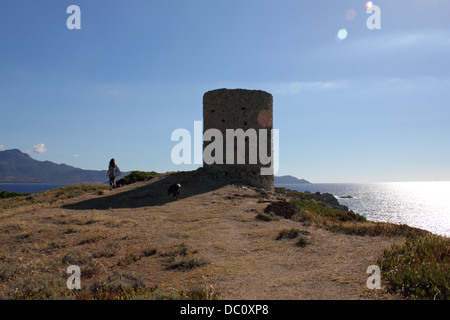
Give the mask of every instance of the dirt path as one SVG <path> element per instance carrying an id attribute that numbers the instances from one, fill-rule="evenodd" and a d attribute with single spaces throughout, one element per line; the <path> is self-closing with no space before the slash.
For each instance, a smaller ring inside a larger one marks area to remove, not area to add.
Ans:
<path id="1" fill-rule="evenodd" d="M 385 248 L 402 239 L 383 237 L 367 237 L 343 235 L 305 226 L 301 223 L 281 218 L 275 221 L 263 221 L 255 218 L 267 205 L 268 197 L 256 190 L 234 186 L 225 186 L 192 195 L 186 189 L 180 200 L 166 202 L 167 195 L 155 186 L 157 180 L 125 187 L 100 195 L 88 195 L 72 200 L 63 207 L 41 208 L 0 217 L 0 228 L 11 230 L 0 235 L 0 241 L 8 252 L 7 265 L 23 268 L 28 267 L 31 271 L 16 274 L 20 278 L 33 273 L 61 273 L 61 262 L 68 253 L 75 251 L 90 255 L 96 268 L 93 276 L 85 281 L 86 285 L 106 275 L 129 255 L 152 247 L 159 253 L 149 256 L 141 257 L 126 264 L 123 268 L 140 276 L 148 286 L 155 285 L 165 289 L 187 289 L 193 285 L 209 286 L 223 299 L 395 299 L 384 290 L 370 290 L 366 288 L 367 268 L 374 264 Z M 185 244 L 204 265 L 185 271 L 168 269 L 166 252 L 180 243 Z M 296 246 L 296 240 L 276 240 L 281 230 L 293 228 L 303 231 L 308 243 L 303 247 Z M 19 280 L 13 277 L 10 282 Z"/>

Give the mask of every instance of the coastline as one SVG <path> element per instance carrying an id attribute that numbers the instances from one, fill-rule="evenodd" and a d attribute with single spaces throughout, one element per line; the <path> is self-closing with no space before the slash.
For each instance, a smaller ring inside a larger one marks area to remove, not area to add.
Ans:
<path id="1" fill-rule="evenodd" d="M 360 214 L 364 215 L 368 220 L 376 222 L 388 222 L 398 224 L 405 224 L 415 227 L 424 229 L 433 233 L 446 236 L 450 236 L 450 218 L 447 208 L 450 207 L 450 200 L 446 195 L 450 190 L 450 182 L 442 181 L 431 182 L 423 181 L 423 182 L 353 183 L 331 183 L 309 184 L 311 185 L 286 184 L 280 185 L 286 188 L 302 192 L 309 191 L 313 193 L 317 191 L 323 193 L 331 193 L 338 199 L 339 203 Z"/>

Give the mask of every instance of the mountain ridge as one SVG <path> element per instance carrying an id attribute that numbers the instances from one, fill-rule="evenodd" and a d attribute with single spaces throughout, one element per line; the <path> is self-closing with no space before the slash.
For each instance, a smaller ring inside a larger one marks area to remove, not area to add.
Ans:
<path id="1" fill-rule="evenodd" d="M 35 183 L 68 184 L 91 183 L 108 183 L 108 179 L 106 175 L 107 170 L 87 170 L 71 166 L 63 163 L 59 164 L 46 160 L 42 161 L 34 159 L 28 154 L 23 152 L 18 149 L 11 149 L 0 151 L 0 183 Z M 274 184 L 309 184 L 310 182 L 304 179 L 299 179 L 293 176 L 287 175 L 283 176 L 274 176 Z"/>
<path id="2" fill-rule="evenodd" d="M 304 179 L 299 179 L 293 176 L 289 175 L 285 175 L 283 176 L 275 176 L 274 179 L 274 184 L 310 184 L 312 183 Z"/>
<path id="3" fill-rule="evenodd" d="M 28 154 L 22 152 L 18 149 L 8 149 L 10 150 L 0 151 L 0 183 L 51 183 L 55 184 L 100 183 L 105 183 L 109 180 L 106 176 L 106 170 L 86 170 L 78 168 L 65 164 L 57 164 L 48 160 L 42 161 L 34 159 Z"/>

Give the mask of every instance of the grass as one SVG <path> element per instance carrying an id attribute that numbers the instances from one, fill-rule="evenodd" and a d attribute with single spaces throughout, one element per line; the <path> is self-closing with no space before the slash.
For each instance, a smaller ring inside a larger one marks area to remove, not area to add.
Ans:
<path id="1" fill-rule="evenodd" d="M 76 299 L 81 300 L 214 300 L 218 298 L 218 293 L 210 286 L 207 287 L 195 286 L 187 290 L 166 291 L 159 288 L 155 285 L 150 287 L 145 286 L 144 281 L 137 275 L 131 272 L 119 270 L 114 270 L 104 279 L 94 283 L 90 286 L 88 290 L 76 292 Z"/>
<path id="2" fill-rule="evenodd" d="M 93 300 L 110 299 L 216 299 L 217 293 L 208 286 L 197 286 L 189 288 L 190 284 L 179 280 L 155 283 L 148 279 L 131 278 L 128 274 L 147 276 L 146 264 L 162 264 L 162 268 L 177 278 L 185 274 L 173 274 L 174 270 L 186 272 L 204 265 L 206 261 L 197 257 L 197 251 L 190 248 L 183 243 L 172 247 L 162 256 L 157 248 L 137 229 L 142 230 L 132 216 L 126 213 L 127 218 L 114 212 L 107 213 L 93 209 L 85 212 L 72 210 L 61 211 L 59 207 L 69 199 L 85 194 L 96 196 L 102 191 L 109 192 L 109 187 L 105 185 L 74 185 L 29 195 L 17 195 L 0 200 L 0 231 L 2 246 L 0 252 L 0 299 L 38 299 L 42 300 L 81 299 Z M 67 275 L 66 270 L 69 265 L 77 265 L 81 268 L 82 290 L 69 290 L 66 286 Z"/>
<path id="3" fill-rule="evenodd" d="M 106 236 L 99 232 L 92 232 L 87 234 L 78 242 L 78 246 L 79 245 L 89 244 L 97 242 L 106 238 Z"/>
<path id="4" fill-rule="evenodd" d="M 299 247 L 304 247 L 309 244 L 309 242 L 307 238 L 303 236 L 302 236 L 298 238 L 298 240 L 295 245 Z"/>
<path id="5" fill-rule="evenodd" d="M 97 194 L 101 191 L 107 190 L 110 188 L 106 185 L 84 184 L 80 184 L 78 185 L 73 185 L 57 188 L 52 190 L 44 191 L 34 194 L 23 194 L 12 197 L 0 198 L 0 214 L 12 210 L 35 208 L 54 205 L 63 201 L 74 198 L 87 193 L 95 193 Z"/>
<path id="6" fill-rule="evenodd" d="M 65 279 L 55 277 L 39 275 L 25 278 L 17 283 L 15 289 L 10 291 L 5 294 L 0 293 L 0 298 L 15 300 L 214 300 L 218 299 L 218 293 L 210 286 L 203 287 L 199 286 L 192 287 L 188 290 L 171 290 L 169 291 L 161 289 L 156 286 L 147 287 L 139 276 L 131 272 L 114 270 L 101 280 L 95 282 L 88 287 L 80 290 L 68 290 L 65 286 Z"/>
<path id="7" fill-rule="evenodd" d="M 280 217 L 272 213 L 268 213 L 260 212 L 262 213 L 258 213 L 255 217 L 255 219 L 263 221 L 276 221 L 280 219 Z"/>
<path id="8" fill-rule="evenodd" d="M 378 222 L 371 222 L 367 221 L 362 223 L 348 222 L 326 226 L 325 228 L 333 232 L 338 232 L 351 235 L 368 236 L 391 236 L 389 237 L 398 236 L 403 236 L 407 238 L 413 238 L 419 236 L 424 236 L 430 234 L 430 233 L 424 230 L 416 228 L 411 227 L 404 224 L 399 225 L 390 223 Z"/>
<path id="9" fill-rule="evenodd" d="M 200 286 L 196 285 L 198 286 L 192 286 L 189 290 L 185 292 L 183 290 L 182 294 L 190 300 L 218 300 L 220 296 L 220 294 L 216 291 L 214 287 L 210 286 L 204 287 Z"/>
<path id="10" fill-rule="evenodd" d="M 383 276 L 388 282 L 392 291 L 396 291 L 401 293 L 408 299 L 419 300 L 450 300 L 450 239 L 434 235 L 430 235 L 407 239 L 403 245 L 394 245 L 389 249 L 384 251 L 383 257 L 378 260 Z"/>
<path id="11" fill-rule="evenodd" d="M 117 266 L 121 267 L 125 267 L 133 263 L 138 261 L 143 257 L 148 257 L 156 254 L 157 250 L 154 248 L 146 248 L 140 251 L 138 250 L 134 250 L 127 252 L 125 256 L 117 262 Z"/>
<path id="12" fill-rule="evenodd" d="M 184 243 L 177 244 L 166 250 L 154 247 L 155 242 L 149 238 L 141 224 L 144 220 L 124 211 L 101 212 L 93 210 L 85 212 L 69 211 L 54 215 L 45 209 L 36 214 L 19 215 L 5 214 L 1 227 L 3 248 L 0 248 L 0 281 L 3 288 L 0 292 L 0 299 L 80 299 L 84 300 L 171 299 L 218 299 L 218 293 L 210 286 L 188 286 L 180 280 L 176 285 L 185 289 L 178 289 L 141 278 L 139 274 L 144 275 L 148 267 L 159 263 L 172 278 L 192 277 L 190 273 L 197 274 L 203 270 L 192 270 L 208 263 L 198 257 L 198 252 Z M 334 232 L 362 236 L 397 236 L 406 238 L 404 245 L 393 246 L 378 260 L 384 280 L 392 291 L 399 291 L 409 299 L 448 299 L 449 261 L 449 240 L 408 226 L 366 221 L 364 217 L 352 212 L 333 209 L 311 199 L 298 197 L 291 202 L 298 208 L 297 212 L 288 218 L 301 222 L 305 225 L 313 225 Z M 109 186 L 80 185 L 60 188 L 32 195 L 0 199 L 0 211 L 22 209 L 14 212 L 24 212 L 23 208 L 47 206 L 63 203 L 67 199 L 85 193 L 97 194 L 102 190 L 107 190 Z M 299 228 L 280 230 L 277 238 L 302 248 L 309 244 L 307 234 Z M 67 276 L 66 267 L 73 264 L 81 267 L 82 290 L 67 290 L 66 285 Z M 273 221 L 287 218 L 272 212 L 260 213 L 261 220 Z M 145 218 L 154 221 L 149 213 Z M 271 242 L 275 233 L 271 233 Z"/>
<path id="13" fill-rule="evenodd" d="M 6 199 L 10 198 L 21 197 L 30 195 L 30 193 L 24 193 L 10 192 L 5 190 L 0 192 L 0 199 Z"/>
<path id="14" fill-rule="evenodd" d="M 72 291 L 66 290 L 61 286 L 62 279 L 56 279 L 53 277 L 45 275 L 36 275 L 34 276 L 25 278 L 16 283 L 16 287 L 14 291 L 7 292 L 6 298 L 13 300 L 66 300 L 72 298 Z"/>
<path id="15" fill-rule="evenodd" d="M 295 199 L 290 201 L 290 203 L 294 204 L 302 210 L 300 211 L 306 213 L 313 212 L 317 222 L 321 221 L 323 223 L 324 221 L 343 222 L 350 221 L 363 222 L 367 221 L 365 217 L 356 213 L 352 211 L 344 211 L 337 209 L 331 208 L 324 205 L 311 200 Z M 310 218 L 314 218 L 311 215 Z"/>
<path id="16" fill-rule="evenodd" d="M 284 229 L 280 231 L 276 239 L 276 240 L 289 239 L 297 239 L 295 245 L 299 247 L 304 247 L 309 244 L 309 241 L 307 237 L 310 233 L 307 231 L 302 231 L 298 229 L 294 228 L 290 229 Z"/>
<path id="17" fill-rule="evenodd" d="M 205 265 L 207 262 L 194 256 L 198 251 L 193 251 L 187 247 L 185 243 L 181 243 L 172 247 L 169 251 L 164 254 L 168 259 L 167 269 L 174 269 L 183 271 L 193 269 Z"/>
<path id="18" fill-rule="evenodd" d="M 276 240 L 287 239 L 294 239 L 298 237 L 300 235 L 301 231 L 298 229 L 292 228 L 294 229 L 288 229 L 290 230 L 285 229 L 279 232 L 279 234 L 276 239 Z"/>
<path id="19" fill-rule="evenodd" d="M 75 250 L 67 253 L 61 260 L 62 264 L 66 266 L 66 269 L 70 265 L 76 265 L 80 267 L 83 277 L 88 279 L 93 277 L 101 272 L 101 267 L 96 260 L 92 259 L 92 255 L 80 250 Z M 65 271 L 61 274 L 67 278 Z"/>
<path id="20" fill-rule="evenodd" d="M 182 300 L 209 300 L 218 299 L 218 293 L 210 286 L 194 286 L 187 289 L 177 289 L 173 287 L 161 288 L 156 285 L 148 286 L 138 273 L 127 270 L 128 266 L 145 257 L 156 255 L 158 250 L 153 247 L 133 248 L 111 268 L 105 269 L 98 259 L 102 257 L 115 257 L 117 248 L 116 243 L 109 243 L 106 247 L 91 254 L 85 250 L 78 249 L 69 251 L 59 261 L 39 262 L 40 266 L 30 270 L 23 264 L 0 264 L 0 280 L 12 284 L 0 291 L 0 299 L 17 300 Z M 66 286 L 67 275 L 65 271 L 68 265 L 76 265 L 80 267 L 82 278 L 82 288 L 78 290 L 69 290 Z M 165 255 L 171 260 L 176 261 L 180 257 L 188 258 L 196 253 L 183 243 L 172 247 Z M 184 263 L 174 269 L 189 269 L 202 265 L 197 258 L 195 265 Z M 9 258 L 6 253 L 1 253 L 0 258 L 3 262 Z"/>

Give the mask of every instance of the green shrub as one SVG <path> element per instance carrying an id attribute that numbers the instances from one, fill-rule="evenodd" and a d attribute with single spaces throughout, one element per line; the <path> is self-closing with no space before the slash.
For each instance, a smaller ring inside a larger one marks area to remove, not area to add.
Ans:
<path id="1" fill-rule="evenodd" d="M 366 218 L 363 216 L 352 211 L 345 211 L 333 208 L 331 208 L 311 200 L 295 199 L 289 202 L 292 203 L 299 207 L 303 212 L 312 212 L 322 217 L 330 218 L 333 220 L 342 222 L 345 221 L 350 221 L 365 222 Z"/>
<path id="2" fill-rule="evenodd" d="M 431 299 L 450 300 L 450 239 L 434 235 L 425 236 L 407 239 L 403 246 L 393 245 L 389 250 L 385 250 L 382 258 L 378 259 L 378 263 L 381 267 L 382 275 L 388 282 L 392 290 L 400 292 L 408 299 Z"/>
<path id="3" fill-rule="evenodd" d="M 154 171 L 150 172 L 140 171 L 132 171 L 131 173 L 125 176 L 122 180 L 124 185 L 128 185 L 134 183 L 151 179 L 158 174 L 158 173 Z"/>
<path id="4" fill-rule="evenodd" d="M 345 223 L 336 224 L 324 227 L 328 230 L 334 232 L 338 232 L 346 234 L 365 236 L 403 236 L 409 238 L 420 236 L 431 234 L 424 230 L 416 228 L 411 227 L 404 224 L 399 225 L 390 223 L 378 222 L 365 222 L 361 223 L 349 222 L 343 222 Z"/>
<path id="5" fill-rule="evenodd" d="M 30 193 L 24 193 L 10 192 L 5 190 L 0 192 L 0 199 L 4 199 L 17 197 L 26 196 L 30 195 Z"/>

